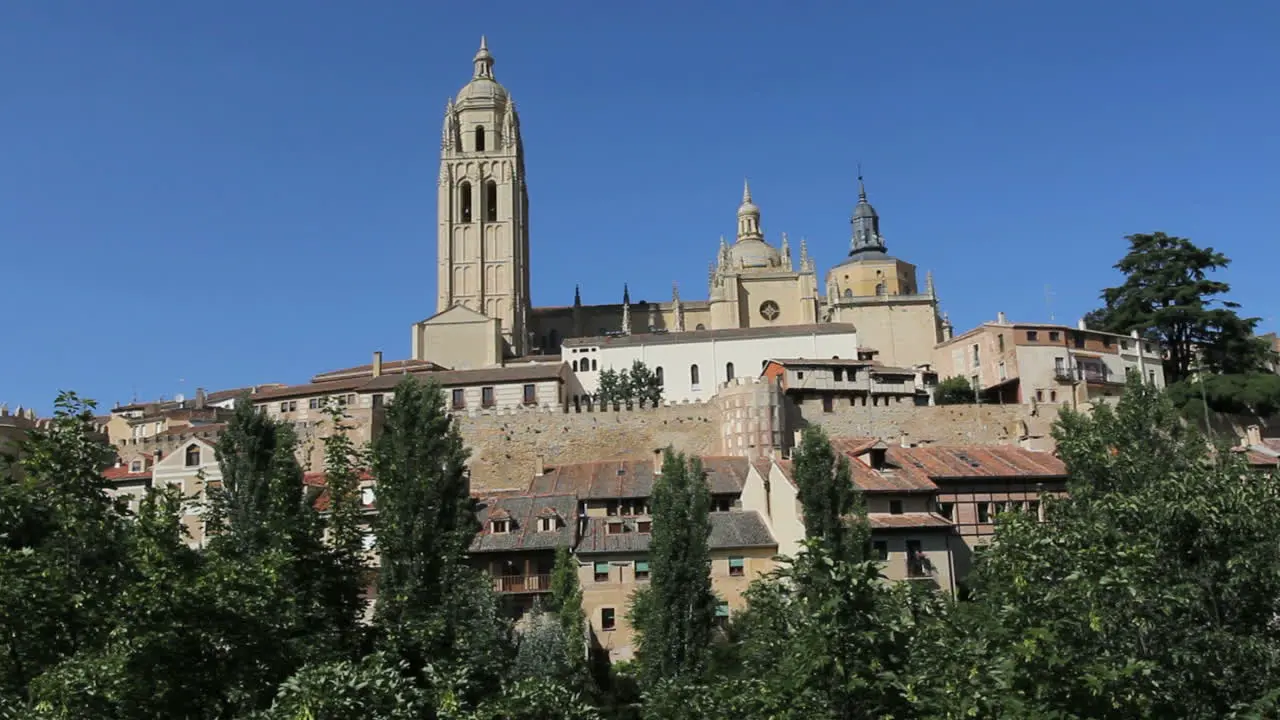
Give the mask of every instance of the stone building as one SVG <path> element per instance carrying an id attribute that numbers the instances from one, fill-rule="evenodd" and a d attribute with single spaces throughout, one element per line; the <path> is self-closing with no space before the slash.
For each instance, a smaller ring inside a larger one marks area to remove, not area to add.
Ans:
<path id="1" fill-rule="evenodd" d="M 1163 351 L 1159 344 L 1139 338 L 1136 332 L 1129 336 L 1088 329 L 1083 320 L 1075 327 L 1052 324 L 1012 323 L 1000 312 L 995 322 L 988 322 L 938 345 L 934 355 L 934 367 L 941 378 L 964 377 L 990 402 L 1079 406 L 1086 403 L 1104 402 L 1118 398 L 1130 373 L 1135 373 L 1149 384 L 1164 388 Z"/>
<path id="2" fill-rule="evenodd" d="M 509 91 L 496 81 L 493 57 L 484 41 L 473 59 L 473 78 L 446 104 L 438 181 L 437 300 L 435 314 L 412 327 L 411 359 L 458 370 L 497 366 L 526 355 L 559 355 L 566 339 L 665 333 L 680 335 L 702 331 L 761 330 L 762 334 L 830 322 L 856 326 L 888 365 L 913 366 L 930 362 L 932 348 L 945 334 L 931 280 L 921 289 L 914 265 L 887 255 L 876 212 L 859 177 L 859 197 L 851 219 L 852 239 L 848 259 L 828 272 L 825 296 L 818 284 L 818 270 L 803 238 L 795 255 L 785 232 L 776 246 L 768 240 L 749 186 L 745 181 L 732 244 L 722 237 L 709 271 L 707 300 L 685 300 L 674 286 L 670 302 L 633 302 L 625 285 L 620 304 L 584 305 L 577 290 L 572 305 L 534 307 L 530 294 L 530 202 L 519 116 Z"/>

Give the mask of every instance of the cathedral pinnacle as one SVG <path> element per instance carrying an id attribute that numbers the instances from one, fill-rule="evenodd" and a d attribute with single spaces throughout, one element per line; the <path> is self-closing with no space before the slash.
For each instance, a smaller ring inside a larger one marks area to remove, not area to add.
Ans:
<path id="1" fill-rule="evenodd" d="M 487 78 L 492 79 L 492 68 L 494 64 L 494 60 L 487 47 L 486 37 L 482 35 L 479 49 L 473 60 L 474 64 L 474 70 L 473 79 Z"/>
<path id="2" fill-rule="evenodd" d="M 575 285 L 574 306 L 581 306 L 580 285 Z"/>
<path id="3" fill-rule="evenodd" d="M 750 191 L 748 179 L 744 178 L 744 183 L 743 196 L 742 201 L 744 205 L 752 203 L 752 199 Z"/>
<path id="4" fill-rule="evenodd" d="M 627 283 L 624 283 L 624 287 L 623 302 L 624 305 L 629 305 L 630 303 L 629 288 Z"/>

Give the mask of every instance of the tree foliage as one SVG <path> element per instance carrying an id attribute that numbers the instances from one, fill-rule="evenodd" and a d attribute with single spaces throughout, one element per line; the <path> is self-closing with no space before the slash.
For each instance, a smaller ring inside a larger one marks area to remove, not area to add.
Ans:
<path id="1" fill-rule="evenodd" d="M 134 512 L 106 495 L 101 475 L 110 450 L 92 430 L 91 405 L 66 394 L 52 423 L 34 433 L 25 449 L 21 477 L 0 476 L 0 716 L 41 720 L 191 718 L 201 720 L 448 719 L 453 720 L 737 717 L 758 720 L 877 718 L 1190 718 L 1271 718 L 1280 713 L 1280 555 L 1280 482 L 1251 475 L 1237 454 L 1213 446 L 1180 417 L 1175 398 L 1133 379 L 1118 403 L 1083 415 L 1064 410 L 1053 433 L 1071 476 L 1069 498 L 1042 498 L 1048 522 L 1017 512 L 1001 514 L 994 542 L 975 557 L 965 602 L 883 578 L 881 563 L 864 551 L 871 531 L 847 464 L 818 429 L 806 432 L 791 467 L 809 532 L 801 551 L 752 584 L 731 624 L 717 631 L 709 567 L 710 495 L 699 463 L 668 451 L 652 497 L 651 582 L 635 599 L 631 620 L 639 636 L 637 672 L 643 699 L 630 692 L 625 667 L 597 688 L 582 672 L 587 630 L 574 556 L 559 552 L 550 595 L 512 633 L 488 580 L 466 561 L 477 524 L 466 484 L 465 453 L 438 388 L 409 381 L 387 406 L 387 429 L 369 455 L 380 503 L 379 546 L 384 548 L 379 603 L 369 634 L 355 632 L 351 556 L 359 541 L 358 512 L 315 514 L 303 494 L 290 432 L 256 413 L 238 412 L 219 451 L 225 483 L 215 535 L 207 548 L 191 547 L 180 519 L 193 500 L 170 488 L 152 490 Z M 361 449 L 335 441 L 326 445 L 329 500 L 358 495 Z"/>
<path id="2" fill-rule="evenodd" d="M 610 368 L 600 372 L 596 397 L 601 406 L 606 408 L 637 404 L 643 407 L 656 407 L 661 404 L 664 390 L 662 379 L 642 361 L 636 359 L 630 368 L 625 368 L 619 371 Z"/>
<path id="3" fill-rule="evenodd" d="M 709 574 L 710 496 L 701 462 L 668 449 L 664 455 L 661 475 L 654 482 L 652 502 L 653 527 L 650 545 L 651 583 L 635 595 L 631 619 L 638 636 L 640 676 L 644 684 L 652 686 L 663 680 L 697 677 L 704 669 L 712 636 L 716 601 Z"/>
<path id="4" fill-rule="evenodd" d="M 936 404 L 942 405 L 973 404 L 977 402 L 974 388 L 969 379 L 959 376 L 953 376 L 942 381 L 936 386 L 934 397 Z"/>
<path id="5" fill-rule="evenodd" d="M 1201 248 L 1188 239 L 1156 233 L 1127 235 L 1129 250 L 1114 267 L 1124 275 L 1124 282 L 1118 286 L 1104 289 L 1101 296 L 1105 306 L 1087 316 L 1085 320 L 1098 329 L 1127 334 L 1135 330 L 1144 338 L 1160 342 L 1166 350 L 1165 377 L 1171 383 L 1187 379 L 1196 368 L 1198 348 L 1205 369 L 1224 374 L 1256 372 L 1269 351 L 1264 342 L 1252 336 L 1259 319 L 1239 317 L 1237 304 L 1220 298 L 1231 290 L 1229 284 L 1209 277 L 1213 272 L 1227 268 L 1230 262 L 1226 256 L 1210 247 Z"/>

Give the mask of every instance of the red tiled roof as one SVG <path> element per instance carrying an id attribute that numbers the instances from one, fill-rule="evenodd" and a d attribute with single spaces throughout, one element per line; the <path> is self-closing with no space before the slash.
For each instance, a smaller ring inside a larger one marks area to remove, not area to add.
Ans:
<path id="1" fill-rule="evenodd" d="M 620 498 L 649 497 L 655 476 L 653 461 L 621 459 L 564 465 L 547 469 L 542 475 L 532 478 L 527 493 L 540 495 L 573 494 L 585 499 L 598 498 Z"/>
<path id="2" fill-rule="evenodd" d="M 894 467 L 888 464 L 883 468 L 875 469 L 856 459 L 850 459 L 851 473 L 854 484 L 863 492 L 882 493 L 931 493 L 937 491 L 937 486 L 923 473 L 912 467 Z"/>
<path id="3" fill-rule="evenodd" d="M 1061 460 L 1051 454 L 1032 451 L 1013 446 L 935 446 L 906 448 L 890 446 L 887 452 L 888 461 L 903 468 L 914 467 L 933 479 L 943 478 L 992 477 L 1065 477 L 1067 473 L 1065 465 Z"/>
<path id="4" fill-rule="evenodd" d="M 148 470 L 140 472 L 131 472 L 127 466 L 121 466 L 119 467 L 110 467 L 103 471 L 102 475 L 104 479 L 113 482 L 148 479 L 152 476 L 152 472 Z"/>
<path id="5" fill-rule="evenodd" d="M 836 452 L 842 453 L 851 456 L 855 456 L 867 451 L 883 441 L 877 438 L 853 437 L 839 437 L 830 439 L 831 445 Z"/>
<path id="6" fill-rule="evenodd" d="M 932 513 L 908 513 L 900 514 L 878 513 L 869 513 L 868 518 L 872 529 L 884 529 L 929 528 L 944 528 L 948 529 L 953 527 L 953 523 L 942 516 Z"/>
<path id="7" fill-rule="evenodd" d="M 1275 457 L 1259 451 L 1249 448 L 1239 450 L 1245 454 L 1247 463 L 1253 467 L 1275 467 L 1280 465 L 1280 458 Z"/>

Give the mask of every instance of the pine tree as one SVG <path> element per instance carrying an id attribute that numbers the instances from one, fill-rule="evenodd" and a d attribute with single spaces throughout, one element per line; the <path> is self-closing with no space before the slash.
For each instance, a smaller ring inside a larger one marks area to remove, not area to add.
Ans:
<path id="1" fill-rule="evenodd" d="M 712 590 L 709 570 L 710 496 L 701 462 L 667 449 L 661 475 L 654 484 L 652 502 L 653 524 L 650 547 L 652 578 L 648 588 L 636 594 L 630 619 L 639 636 L 639 657 L 641 676 L 647 686 L 655 687 L 664 680 L 686 680 L 697 677 L 704 669 L 713 635 L 716 598 Z"/>
<path id="2" fill-rule="evenodd" d="M 579 583 L 578 562 L 567 547 L 559 547 L 557 551 L 551 578 L 551 594 L 546 605 L 547 611 L 556 615 L 563 638 L 567 664 L 573 677 L 568 678 L 578 685 L 586 684 L 589 680 L 587 669 L 587 630 L 585 614 L 582 607 L 582 591 Z"/>
<path id="3" fill-rule="evenodd" d="M 366 526 L 359 475 L 369 459 L 357 449 L 349 434 L 353 427 L 347 422 L 348 417 L 339 404 L 331 403 L 324 409 L 331 421 L 331 432 L 323 440 L 325 455 L 325 490 L 328 494 L 328 544 L 332 550 L 335 572 L 331 577 L 334 601 L 342 610 L 339 616 L 340 625 L 335 629 L 346 644 L 353 647 L 358 635 L 358 620 L 365 612 L 364 590 L 369 578 L 365 562 L 364 541 Z"/>

